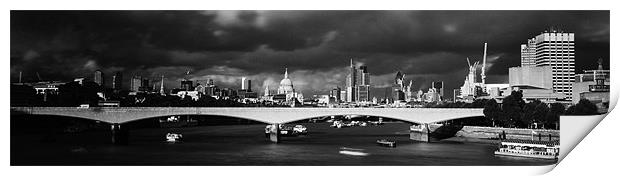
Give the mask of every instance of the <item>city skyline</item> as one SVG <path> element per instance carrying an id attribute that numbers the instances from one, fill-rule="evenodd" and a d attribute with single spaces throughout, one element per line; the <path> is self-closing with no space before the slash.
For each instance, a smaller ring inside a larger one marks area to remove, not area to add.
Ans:
<path id="1" fill-rule="evenodd" d="M 43 80 L 71 80 L 76 77 L 89 77 L 96 69 L 103 70 L 108 88 L 112 82 L 110 75 L 120 70 L 123 74 L 123 85 L 127 86 L 134 75 L 138 74 L 148 78 L 157 78 L 165 74 L 166 87 L 176 87 L 185 76 L 186 70 L 192 70 L 188 78 L 194 80 L 213 80 L 224 87 L 239 87 L 241 77 L 246 77 L 254 82 L 252 89 L 263 90 L 266 85 L 275 88 L 282 77 L 282 70 L 287 67 L 296 89 L 305 94 L 327 94 L 334 86 L 344 87 L 350 58 L 354 58 L 356 67 L 367 65 L 371 73 L 372 86 L 382 88 L 391 86 L 394 74 L 398 71 L 405 73 L 408 79 L 412 79 L 414 90 L 431 88 L 431 81 L 444 81 L 446 91 L 459 87 L 468 68 L 464 58 L 468 57 L 473 61 L 481 61 L 483 43 L 488 42 L 487 83 L 508 83 L 508 67 L 520 66 L 520 46 L 527 39 L 553 26 L 575 33 L 576 47 L 576 73 L 596 67 L 596 60 L 604 58 L 604 67 L 609 68 L 609 11 L 327 11 L 174 11 L 112 11 L 69 12 L 11 11 L 11 81 L 16 82 L 20 71 L 24 73 L 24 81 L 37 80 L 36 74 L 43 75 Z M 159 80 L 153 79 L 151 83 L 159 85 Z M 346 18 L 348 22 L 344 24 L 338 23 Z"/>

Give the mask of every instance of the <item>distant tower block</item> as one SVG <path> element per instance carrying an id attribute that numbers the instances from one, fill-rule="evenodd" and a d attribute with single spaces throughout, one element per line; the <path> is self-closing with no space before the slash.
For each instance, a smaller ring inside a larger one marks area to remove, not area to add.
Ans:
<path id="1" fill-rule="evenodd" d="M 93 77 L 94 82 L 103 87 L 104 85 L 104 76 L 102 71 L 98 70 L 97 69 L 94 73 L 94 79 Z"/>
<path id="2" fill-rule="evenodd" d="M 160 93 L 161 95 L 165 95 L 164 86 L 164 75 L 162 75 L 161 78 L 160 89 Z"/>

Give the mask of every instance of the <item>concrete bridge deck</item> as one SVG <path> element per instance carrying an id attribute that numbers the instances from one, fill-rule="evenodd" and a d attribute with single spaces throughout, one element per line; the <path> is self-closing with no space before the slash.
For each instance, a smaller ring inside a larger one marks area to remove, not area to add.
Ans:
<path id="1" fill-rule="evenodd" d="M 178 115 L 212 115 L 248 119 L 265 123 L 270 124 L 270 135 L 269 139 L 273 142 L 280 142 L 278 123 L 279 124 L 318 117 L 341 115 L 364 115 L 390 118 L 409 122 L 418 123 L 416 130 L 411 131 L 411 139 L 419 141 L 428 141 L 430 130 L 428 124 L 431 123 L 464 118 L 471 117 L 480 117 L 484 116 L 483 109 L 430 108 L 271 108 L 261 107 L 257 108 L 251 107 L 240 107 L 236 108 L 230 107 L 121 107 L 95 107 L 89 108 L 67 107 L 11 107 L 11 114 L 22 114 L 43 115 L 64 116 L 88 119 L 106 122 L 112 124 L 111 128 L 112 134 L 112 143 L 117 144 L 126 144 L 128 140 L 127 135 L 130 131 L 125 127 L 121 127 L 121 124 L 133 121 L 151 118 Z"/>
<path id="2" fill-rule="evenodd" d="M 119 124 L 143 119 L 166 116 L 179 115 L 209 115 L 224 116 L 240 118 L 263 122 L 269 124 L 279 124 L 318 117 L 337 115 L 365 115 L 390 118 L 410 122 L 424 124 L 477 116 L 484 116 L 483 109 L 440 108 L 292 108 L 240 107 L 93 107 L 89 108 L 67 107 L 11 107 L 11 113 L 18 113 L 38 115 L 52 115 L 82 118 L 100 121 L 115 124 Z"/>

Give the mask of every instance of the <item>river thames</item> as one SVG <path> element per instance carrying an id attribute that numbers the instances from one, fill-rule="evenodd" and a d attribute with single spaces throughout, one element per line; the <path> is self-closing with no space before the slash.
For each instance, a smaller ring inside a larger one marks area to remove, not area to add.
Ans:
<path id="1" fill-rule="evenodd" d="M 201 126 L 178 128 L 140 128 L 130 130 L 129 145 L 111 145 L 110 140 L 110 132 L 103 130 L 86 131 L 75 133 L 60 133 L 50 134 L 44 131 L 38 132 L 23 133 L 18 130 L 11 130 L 11 165 L 317 165 L 321 166 L 330 165 L 342 166 L 351 165 L 403 165 L 407 166 L 424 165 L 550 165 L 556 162 L 536 159 L 494 156 L 493 152 L 497 147 L 492 144 L 443 141 L 427 143 L 409 140 L 409 123 L 388 123 L 378 126 L 356 127 L 338 129 L 329 127 L 329 123 L 322 123 L 301 123 L 308 128 L 308 135 L 296 137 L 281 137 L 282 142 L 277 144 L 266 141 L 264 133 L 265 124 Z M 182 143 L 165 143 L 165 134 L 172 131 L 182 133 L 184 138 Z M 389 148 L 376 145 L 375 140 L 384 138 L 396 140 L 399 145 L 395 148 Z M 345 155 L 340 153 L 344 149 L 357 151 L 367 154 L 363 156 Z M 16 128 L 13 123 L 11 128 Z"/>

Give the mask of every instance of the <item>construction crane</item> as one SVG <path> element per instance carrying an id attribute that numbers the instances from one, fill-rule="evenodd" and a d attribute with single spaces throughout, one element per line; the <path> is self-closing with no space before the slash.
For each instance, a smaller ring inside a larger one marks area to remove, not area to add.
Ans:
<path id="1" fill-rule="evenodd" d="M 42 81 L 42 80 L 38 72 L 36 72 L 37 77 L 39 82 Z"/>
<path id="2" fill-rule="evenodd" d="M 485 41 L 484 46 L 484 52 L 483 57 L 482 70 L 481 74 L 482 84 L 485 85 L 486 73 L 485 75 L 486 65 L 487 49 L 487 44 Z"/>

